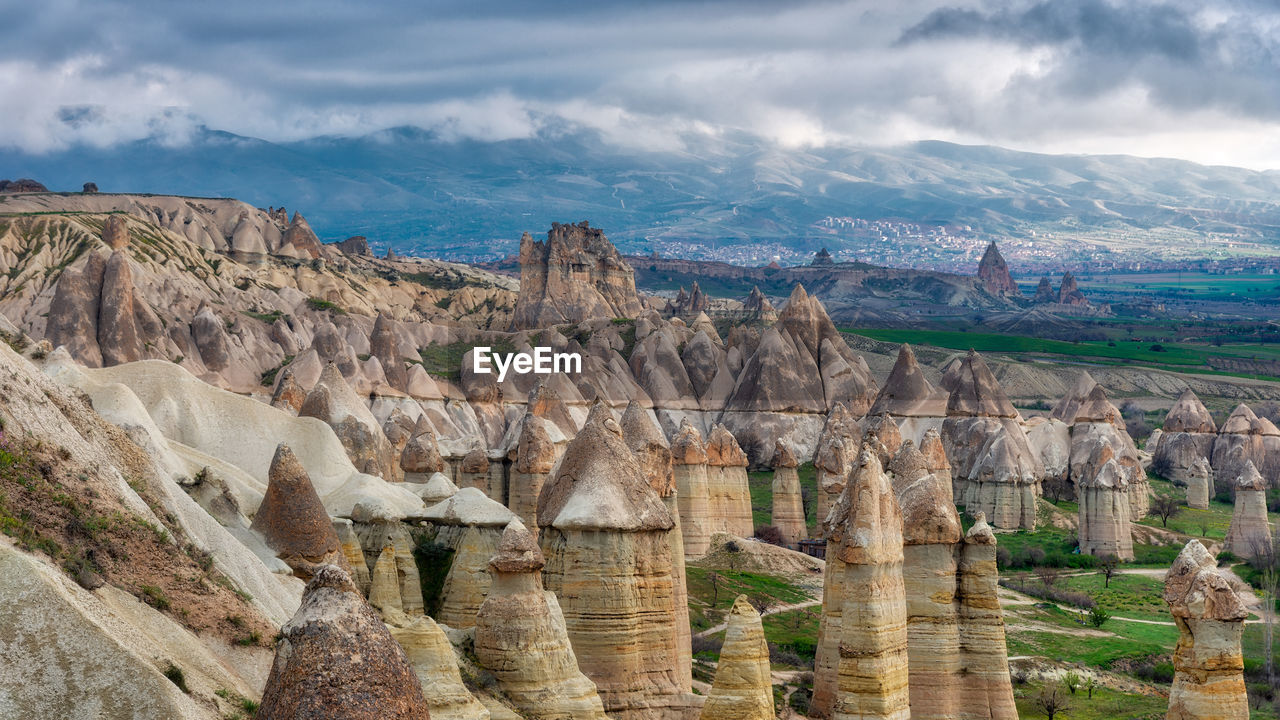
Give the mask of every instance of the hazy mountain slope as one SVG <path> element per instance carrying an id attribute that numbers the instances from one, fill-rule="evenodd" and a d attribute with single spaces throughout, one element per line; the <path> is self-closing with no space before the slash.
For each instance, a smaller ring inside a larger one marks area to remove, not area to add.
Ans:
<path id="1" fill-rule="evenodd" d="M 828 215 L 966 225 L 994 234 L 1062 230 L 1175 228 L 1185 233 L 1238 232 L 1243 238 L 1268 242 L 1280 235 L 1280 174 L 1125 156 L 1052 156 L 930 141 L 892 149 L 843 148 L 785 150 L 748 136 L 690 137 L 686 153 L 623 151 L 586 132 L 498 142 L 444 141 L 419 129 L 401 128 L 357 138 L 320 138 L 281 145 L 207 130 L 182 147 L 144 140 L 108 149 L 78 148 L 34 157 L 0 150 L 0 177 L 35 177 L 56 190 L 78 190 L 84 181 L 94 181 L 105 191 L 154 192 L 240 197 L 258 206 L 303 207 L 324 240 L 365 233 L 375 242 L 439 252 L 501 253 L 513 250 L 522 230 L 545 228 L 551 221 L 591 219 L 625 250 L 646 250 L 646 238 L 687 239 L 702 244 L 766 239 L 802 247 L 831 241 L 813 225 Z"/>

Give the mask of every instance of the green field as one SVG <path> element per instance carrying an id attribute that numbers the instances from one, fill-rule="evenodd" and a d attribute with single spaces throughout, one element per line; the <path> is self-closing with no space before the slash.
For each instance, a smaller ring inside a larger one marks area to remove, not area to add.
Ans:
<path id="1" fill-rule="evenodd" d="M 1172 273 L 1097 275 L 1078 278 L 1082 291 L 1135 292 L 1173 298 L 1191 298 L 1204 301 L 1219 300 L 1225 301 L 1246 299 L 1259 300 L 1274 298 L 1280 295 L 1280 276 L 1255 273 L 1247 273 L 1227 275 L 1192 272 Z"/>
<path id="2" fill-rule="evenodd" d="M 1182 372 L 1235 375 L 1245 377 L 1275 378 L 1244 373 L 1226 373 L 1214 370 L 1209 363 L 1210 358 L 1245 360 L 1280 361 L 1280 345 L 1227 343 L 1220 346 L 1181 342 L 1159 342 L 1126 340 L 1110 341 L 1065 341 L 1026 336 L 934 330 L 855 328 L 842 331 L 886 342 L 929 346 L 957 350 L 973 350 L 1014 356 L 1024 360 L 1044 359 L 1094 362 L 1098 364 L 1129 364 Z"/>

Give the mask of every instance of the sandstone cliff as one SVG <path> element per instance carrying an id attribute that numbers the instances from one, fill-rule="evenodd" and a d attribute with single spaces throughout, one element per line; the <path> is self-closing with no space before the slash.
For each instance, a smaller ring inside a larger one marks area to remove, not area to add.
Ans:
<path id="1" fill-rule="evenodd" d="M 521 291 L 512 321 L 513 329 L 541 328 L 560 323 L 575 323 L 591 318 L 635 317 L 645 309 L 636 292 L 633 271 L 600 229 L 583 224 L 553 224 L 546 241 L 536 241 L 526 232 L 520 243 Z"/>

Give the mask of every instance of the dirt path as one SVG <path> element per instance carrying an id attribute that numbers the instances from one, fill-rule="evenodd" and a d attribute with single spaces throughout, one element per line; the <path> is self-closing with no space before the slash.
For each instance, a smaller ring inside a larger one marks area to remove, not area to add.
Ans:
<path id="1" fill-rule="evenodd" d="M 821 600 L 810 600 L 805 602 L 787 605 L 772 607 L 761 613 L 761 618 L 779 613 L 808 608 L 821 605 Z M 694 637 L 705 637 L 723 631 L 727 628 L 727 622 L 712 627 L 700 632 L 696 633 Z"/>

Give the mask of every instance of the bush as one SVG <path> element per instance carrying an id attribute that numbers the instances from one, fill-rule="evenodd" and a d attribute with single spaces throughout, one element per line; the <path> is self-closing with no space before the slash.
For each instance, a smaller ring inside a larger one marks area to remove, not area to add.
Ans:
<path id="1" fill-rule="evenodd" d="M 706 636 L 696 636 L 691 639 L 691 647 L 692 655 L 696 656 L 701 655 L 708 655 L 718 657 L 723 646 L 723 640 L 714 637 Z"/>
<path id="2" fill-rule="evenodd" d="M 1147 661 L 1135 667 L 1133 671 L 1134 675 L 1141 679 L 1151 682 L 1166 684 L 1172 683 L 1174 675 L 1174 671 L 1172 663 L 1168 662 L 1161 662 Z"/>
<path id="3" fill-rule="evenodd" d="M 186 684 L 184 672 L 174 664 L 170 663 L 164 672 L 164 676 L 183 692 L 189 694 L 190 692 Z"/>
<path id="4" fill-rule="evenodd" d="M 759 540 L 766 543 L 778 546 L 784 546 L 785 544 L 781 531 L 775 526 L 771 525 L 760 525 L 755 528 L 754 537 Z"/>

